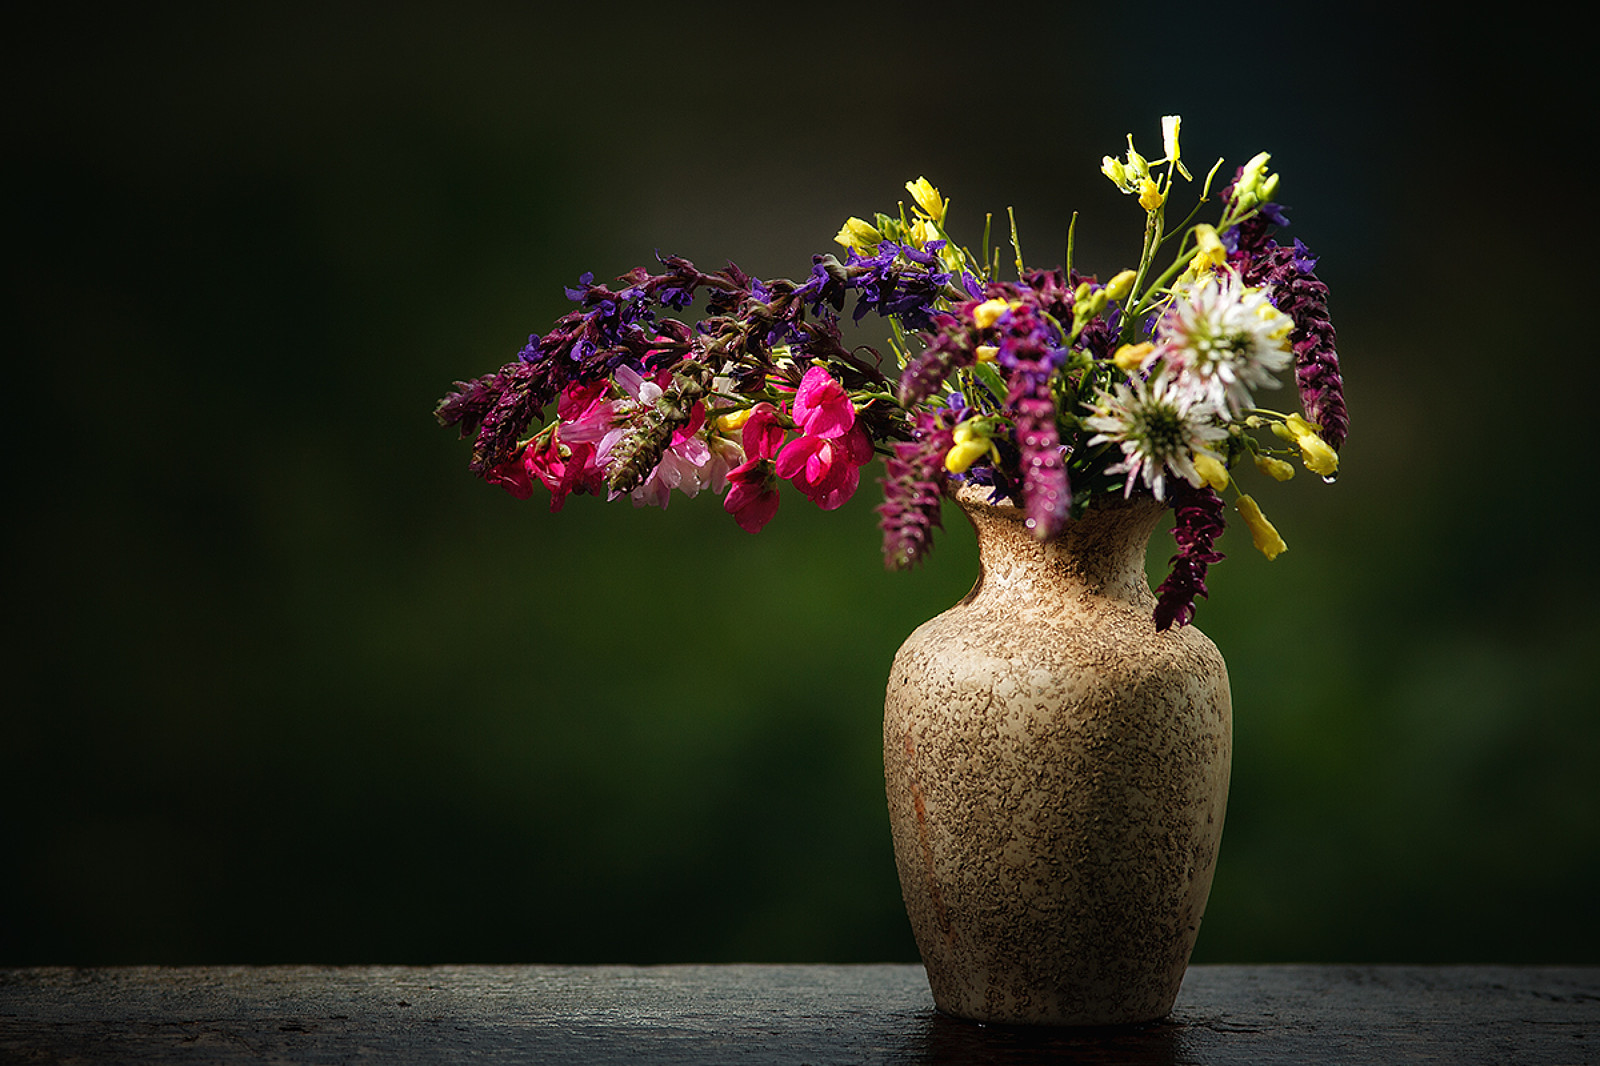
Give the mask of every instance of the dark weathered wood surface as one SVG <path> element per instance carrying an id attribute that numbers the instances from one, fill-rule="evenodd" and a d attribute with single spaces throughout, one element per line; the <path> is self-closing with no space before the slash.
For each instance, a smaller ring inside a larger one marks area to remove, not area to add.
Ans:
<path id="1" fill-rule="evenodd" d="M 109 1063 L 612 1063 L 962 1064 L 1055 1062 L 1145 1064 L 1294 1063 L 1600 1064 L 1600 967 L 1480 967 L 1204 966 L 1191 969 L 1174 1013 L 1160 1024 L 1110 1031 L 1023 1030 L 971 1025 L 936 1013 L 920 966 L 751 966 L 575 967 L 531 966 L 359 967 L 52 968 L 0 970 L 0 1062 Z"/>

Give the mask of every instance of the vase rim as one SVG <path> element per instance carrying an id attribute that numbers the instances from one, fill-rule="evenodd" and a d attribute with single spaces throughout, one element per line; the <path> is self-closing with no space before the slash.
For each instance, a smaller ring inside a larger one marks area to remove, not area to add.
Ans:
<path id="1" fill-rule="evenodd" d="M 953 497 L 963 508 L 984 510 L 1002 517 L 1020 520 L 1024 517 L 1023 509 L 1008 500 L 994 502 L 989 498 L 993 490 L 990 486 L 970 483 L 955 486 Z M 1150 496 L 1125 497 L 1119 494 L 1108 494 L 1095 497 L 1088 506 L 1091 511 L 1099 512 L 1128 508 L 1145 508 L 1164 509 L 1169 505 Z"/>

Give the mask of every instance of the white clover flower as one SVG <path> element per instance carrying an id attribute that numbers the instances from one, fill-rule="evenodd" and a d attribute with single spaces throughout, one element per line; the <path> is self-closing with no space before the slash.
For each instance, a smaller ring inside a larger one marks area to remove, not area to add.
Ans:
<path id="1" fill-rule="evenodd" d="M 1181 294 L 1158 327 L 1157 343 L 1163 359 L 1176 375 L 1178 387 L 1236 416 L 1253 404 L 1252 389 L 1279 387 L 1277 375 L 1293 362 L 1289 341 L 1294 321 L 1272 306 L 1266 289 L 1246 288 L 1236 274 L 1207 275 Z"/>
<path id="2" fill-rule="evenodd" d="M 1130 495 L 1138 480 L 1143 480 L 1157 500 L 1165 500 L 1166 476 L 1170 472 L 1198 488 L 1205 480 L 1194 464 L 1198 455 L 1221 463 L 1221 458 L 1210 446 L 1228 435 L 1215 405 L 1184 388 L 1164 368 L 1147 379 L 1117 385 L 1112 392 L 1101 391 L 1094 406 L 1094 414 L 1084 419 L 1085 426 L 1097 432 L 1088 444 L 1115 443 L 1122 449 L 1123 461 L 1107 468 L 1107 474 L 1126 473 L 1125 496 Z"/>

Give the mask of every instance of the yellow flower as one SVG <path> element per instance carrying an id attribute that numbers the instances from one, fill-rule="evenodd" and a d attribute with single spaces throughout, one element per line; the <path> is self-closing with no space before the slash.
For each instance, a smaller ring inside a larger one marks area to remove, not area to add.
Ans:
<path id="1" fill-rule="evenodd" d="M 987 363 L 996 361 L 998 357 L 999 351 L 998 347 L 993 345 L 978 345 L 975 350 L 975 354 L 977 362 L 982 363 Z"/>
<path id="2" fill-rule="evenodd" d="M 1175 164 L 1180 174 L 1187 180 L 1192 180 L 1191 176 L 1180 160 L 1180 153 L 1179 134 L 1181 123 L 1181 116 L 1171 115 L 1162 117 L 1163 139 L 1164 149 L 1167 161 Z"/>
<path id="3" fill-rule="evenodd" d="M 1257 455 L 1254 460 L 1256 466 L 1259 471 L 1280 482 L 1287 481 L 1294 476 L 1295 470 L 1290 464 L 1274 457 L 1263 455 Z"/>
<path id="4" fill-rule="evenodd" d="M 919 177 L 915 182 L 906 182 L 906 187 L 919 207 L 932 221 L 943 224 L 947 204 L 938 191 L 925 177 Z"/>
<path id="5" fill-rule="evenodd" d="M 1315 428 L 1297 413 L 1286 419 L 1285 426 L 1300 449 L 1302 460 L 1307 468 L 1319 475 L 1326 477 L 1336 473 L 1339 463 L 1337 452 L 1318 435 Z"/>
<path id="6" fill-rule="evenodd" d="M 865 254 L 873 253 L 883 238 L 880 232 L 868 222 L 852 216 L 845 223 L 834 239 L 836 243 L 848 248 L 852 247 Z"/>
<path id="7" fill-rule="evenodd" d="M 991 445 L 989 437 L 970 422 L 964 422 L 957 425 L 953 432 L 954 443 L 951 449 L 947 452 L 944 465 L 949 472 L 956 474 L 964 473 L 975 462 L 989 452 Z"/>
<path id="8" fill-rule="evenodd" d="M 1102 173 L 1121 189 L 1125 192 L 1130 191 L 1130 181 L 1127 169 L 1122 162 L 1108 155 L 1103 157 L 1102 166 Z"/>
<path id="9" fill-rule="evenodd" d="M 1198 248 L 1194 264 L 1204 263 L 1211 268 L 1225 265 L 1228 255 L 1227 250 L 1213 226 L 1202 223 L 1194 227 L 1194 234 Z"/>
<path id="10" fill-rule="evenodd" d="M 969 441 L 964 443 L 957 443 L 947 452 L 944 465 L 950 473 L 959 474 L 969 469 L 973 463 L 988 453 L 990 445 L 987 441 Z"/>
<path id="11" fill-rule="evenodd" d="M 988 300 L 980 304 L 972 310 L 975 325 L 980 329 L 986 329 L 993 325 L 995 321 L 1010 309 L 1009 303 L 1003 299 L 996 298 Z"/>
<path id="12" fill-rule="evenodd" d="M 1337 452 L 1317 435 L 1313 433 L 1301 437 L 1298 441 L 1301 451 L 1302 460 L 1308 469 L 1321 476 L 1326 477 L 1334 475 L 1337 471 L 1339 462 Z"/>
<path id="13" fill-rule="evenodd" d="M 1256 310 L 1257 317 L 1274 326 L 1268 335 L 1271 340 L 1281 341 L 1287 338 L 1294 330 L 1295 324 L 1292 318 L 1277 309 L 1268 302 L 1262 302 Z"/>
<path id="14" fill-rule="evenodd" d="M 1265 555 L 1269 560 L 1273 560 L 1287 548 L 1286 544 L 1273 526 L 1266 518 L 1252 497 L 1243 494 L 1236 503 L 1237 509 L 1245 521 L 1251 533 L 1253 545 Z"/>
<path id="15" fill-rule="evenodd" d="M 737 411 L 731 412 L 718 416 L 716 423 L 717 427 L 721 432 L 730 434 L 740 430 L 749 419 L 752 413 L 751 407 Z"/>
<path id="16" fill-rule="evenodd" d="M 913 245 L 919 249 L 924 248 L 929 242 L 941 239 L 937 228 L 930 220 L 918 218 L 912 225 L 909 236 Z"/>
<path id="17" fill-rule="evenodd" d="M 1123 161 L 1110 156 L 1103 157 L 1102 171 L 1125 195 L 1139 192 L 1143 181 L 1149 177 L 1149 164 L 1134 148 L 1131 133 L 1128 137 L 1128 151 Z"/>
<path id="18" fill-rule="evenodd" d="M 1139 344 L 1123 344 L 1114 353 L 1112 361 L 1120 369 L 1127 373 L 1132 373 L 1142 365 L 1145 359 L 1155 348 L 1154 343 L 1144 342 Z"/>
<path id="19" fill-rule="evenodd" d="M 1201 477 L 1206 484 L 1214 490 L 1220 491 L 1226 488 L 1230 480 L 1230 476 L 1226 467 L 1222 462 L 1213 456 L 1205 453 L 1197 453 L 1194 457 L 1193 463 L 1195 470 Z"/>
<path id="20" fill-rule="evenodd" d="M 1147 211 L 1153 211 L 1160 207 L 1164 201 L 1164 197 L 1155 181 L 1145 178 L 1140 187 L 1139 204 Z"/>

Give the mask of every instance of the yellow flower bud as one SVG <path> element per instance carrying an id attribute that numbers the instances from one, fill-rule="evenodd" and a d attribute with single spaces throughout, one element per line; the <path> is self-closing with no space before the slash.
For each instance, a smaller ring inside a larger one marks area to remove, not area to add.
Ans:
<path id="1" fill-rule="evenodd" d="M 987 454 L 990 448 L 990 443 L 986 437 L 955 443 L 946 455 L 944 465 L 949 472 L 956 474 L 964 473 L 975 462 Z"/>
<path id="2" fill-rule="evenodd" d="M 1194 467 L 1205 483 L 1214 490 L 1220 491 L 1226 488 L 1229 483 L 1230 476 L 1226 467 L 1220 460 L 1210 454 L 1199 453 L 1194 456 Z"/>
<path id="3" fill-rule="evenodd" d="M 1273 560 L 1288 547 L 1252 498 L 1247 495 L 1242 495 L 1237 502 L 1237 509 L 1245 521 L 1250 531 L 1254 547 L 1261 551 L 1269 560 Z"/>
<path id="4" fill-rule="evenodd" d="M 1297 413 L 1286 416 L 1283 425 L 1293 439 L 1308 433 L 1316 432 L 1316 427 L 1305 419 L 1302 415 Z"/>
<path id="5" fill-rule="evenodd" d="M 998 357 L 999 351 L 998 347 L 993 345 L 980 345 L 976 347 L 975 352 L 977 362 L 984 363 L 994 362 Z"/>
<path id="6" fill-rule="evenodd" d="M 1136 271 L 1129 269 L 1120 272 L 1116 275 L 1106 284 L 1104 291 L 1107 298 L 1112 301 L 1120 301 L 1126 298 L 1131 291 L 1137 276 Z"/>
<path id="7" fill-rule="evenodd" d="M 880 232 L 868 222 L 852 216 L 844 224 L 839 233 L 834 239 L 836 243 L 848 248 L 852 247 L 864 253 L 874 252 L 883 238 Z"/>
<path id="8" fill-rule="evenodd" d="M 917 219 L 911 228 L 910 235 L 911 243 L 918 248 L 924 248 L 929 242 L 941 239 L 937 227 L 930 221 L 926 219 Z"/>
<path id="9" fill-rule="evenodd" d="M 986 329 L 993 325 L 995 321 L 1010 309 L 1009 303 L 1003 299 L 996 298 L 988 300 L 980 304 L 972 310 L 975 325 L 980 329 Z"/>
<path id="10" fill-rule="evenodd" d="M 1276 191 L 1276 180 L 1266 178 L 1266 167 L 1270 157 L 1270 153 L 1260 152 L 1246 163 L 1236 184 L 1236 196 L 1241 206 L 1247 208 L 1253 207 L 1265 199 L 1269 199 L 1272 191 Z"/>
<path id="11" fill-rule="evenodd" d="M 1295 468 L 1290 464 L 1274 457 L 1263 455 L 1257 455 L 1254 460 L 1257 469 L 1262 473 L 1280 482 L 1287 481 L 1295 475 Z"/>
<path id="12" fill-rule="evenodd" d="M 1113 355 L 1113 362 L 1119 369 L 1131 374 L 1141 366 L 1148 355 L 1154 351 L 1155 347 L 1153 343 L 1145 342 L 1138 344 L 1125 344 L 1120 346 Z"/>
<path id="13" fill-rule="evenodd" d="M 938 191 L 925 177 L 919 177 L 915 182 L 906 182 L 906 187 L 921 210 L 934 222 L 942 223 L 945 216 L 947 204 Z"/>
<path id="14" fill-rule="evenodd" d="M 1155 181 L 1146 178 L 1140 186 L 1139 205 L 1147 211 L 1153 211 L 1160 207 L 1164 201 L 1164 197 Z"/>

